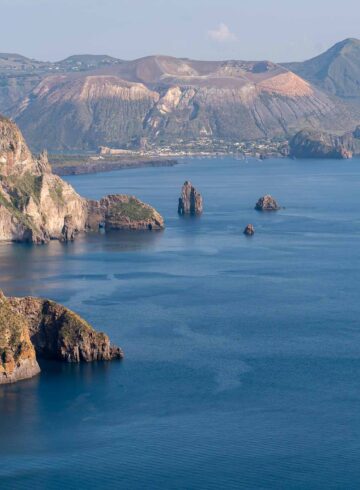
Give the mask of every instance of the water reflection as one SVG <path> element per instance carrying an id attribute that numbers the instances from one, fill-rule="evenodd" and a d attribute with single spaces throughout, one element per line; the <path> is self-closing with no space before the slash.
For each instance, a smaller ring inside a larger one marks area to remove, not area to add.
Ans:
<path id="1" fill-rule="evenodd" d="M 29 244 L 5 243 L 0 245 L 0 287 L 8 295 L 36 295 L 38 291 L 42 289 L 41 285 L 50 280 L 54 281 L 67 275 L 69 279 L 84 278 L 83 268 L 80 275 L 76 273 L 79 268 L 76 264 L 77 261 L 85 260 L 94 261 L 100 256 L 106 256 L 109 261 L 114 253 L 114 261 L 117 253 L 125 253 L 155 250 L 162 238 L 163 231 L 112 231 L 105 234 L 97 233 L 80 234 L 75 241 L 70 243 L 61 243 L 55 240 L 44 246 L 37 246 Z M 89 274 L 85 274 L 87 280 L 92 278 L 96 280 L 106 279 L 106 274 L 101 274 L 101 270 L 96 270 L 97 274 L 92 274 L 93 268 L 89 266 Z M 51 286 L 48 283 L 43 295 L 51 297 L 51 289 L 57 287 L 54 282 Z"/>

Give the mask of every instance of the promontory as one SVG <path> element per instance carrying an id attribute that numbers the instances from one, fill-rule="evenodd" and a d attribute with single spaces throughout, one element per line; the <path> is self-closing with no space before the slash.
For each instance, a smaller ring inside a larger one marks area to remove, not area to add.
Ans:
<path id="1" fill-rule="evenodd" d="M 123 358 L 123 351 L 118 347 L 111 345 L 107 335 L 97 331 L 78 315 L 61 305 L 49 300 L 31 297 L 17 298 L 7 298 L 0 290 L 0 385 L 33 377 L 41 371 L 37 359 L 49 359 L 76 363 L 80 362 L 105 361 Z"/>
<path id="2" fill-rule="evenodd" d="M 53 239 L 64 241 L 73 240 L 78 233 L 86 231 L 97 231 L 99 227 L 107 229 L 158 230 L 164 228 L 164 220 L 156 210 L 133 196 L 118 194 L 105 197 L 99 201 L 88 200 L 77 194 L 73 187 L 57 176 L 53 174 L 45 151 L 36 159 L 30 152 L 19 129 L 13 122 L 0 116 L 0 241 L 21 241 L 37 243 L 46 243 Z"/>

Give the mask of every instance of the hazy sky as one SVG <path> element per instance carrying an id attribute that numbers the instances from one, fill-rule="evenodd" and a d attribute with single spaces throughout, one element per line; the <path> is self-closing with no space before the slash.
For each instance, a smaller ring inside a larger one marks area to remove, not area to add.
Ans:
<path id="1" fill-rule="evenodd" d="M 271 59 L 275 61 L 289 61 L 309 58 L 326 49 L 336 42 L 348 37 L 360 37 L 360 0 L 133 0 L 0 0 L 1 30 L 0 52 L 15 52 L 43 60 L 60 60 L 72 54 L 86 53 L 107 54 L 120 58 L 129 59 L 154 54 L 164 54 L 202 59 Z"/>

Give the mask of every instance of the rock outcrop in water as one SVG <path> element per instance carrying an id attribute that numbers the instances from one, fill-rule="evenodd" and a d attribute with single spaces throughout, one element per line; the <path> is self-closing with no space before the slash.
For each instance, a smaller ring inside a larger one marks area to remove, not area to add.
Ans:
<path id="1" fill-rule="evenodd" d="M 95 230 L 102 226 L 108 230 L 122 230 L 126 229 L 141 230 L 158 230 L 164 228 L 164 221 L 161 215 L 155 209 L 148 205 L 143 203 L 134 196 L 122 195 L 110 195 L 98 201 L 88 201 L 88 207 L 89 215 L 87 224 L 88 228 Z"/>
<path id="2" fill-rule="evenodd" d="M 182 188 L 181 197 L 179 198 L 178 209 L 178 213 L 181 215 L 200 215 L 203 211 L 203 203 L 202 196 L 190 182 L 186 181 Z"/>
<path id="3" fill-rule="evenodd" d="M 73 188 L 59 177 L 53 174 L 45 152 L 38 158 L 34 158 L 28 148 L 21 133 L 14 123 L 0 116 L 0 241 L 23 241 L 37 243 L 45 243 L 53 239 L 64 241 L 73 240 L 78 233 L 89 230 L 93 230 L 99 216 L 107 229 L 154 229 L 163 228 L 164 224 L 162 217 L 154 209 L 135 198 L 121 195 L 117 196 L 108 196 L 98 202 L 86 200 L 76 193 Z"/>
<path id="4" fill-rule="evenodd" d="M 108 361 L 123 358 L 123 353 L 120 348 L 111 345 L 107 335 L 96 331 L 84 320 L 72 311 L 52 301 L 38 298 L 27 297 L 23 298 L 7 298 L 0 292 L 0 384 L 10 383 L 31 377 L 41 372 L 36 358 L 42 358 L 70 362 Z"/>
<path id="5" fill-rule="evenodd" d="M 256 204 L 255 209 L 261 211 L 276 211 L 280 209 L 280 207 L 274 198 L 270 195 L 265 195 L 258 200 Z"/>
<path id="6" fill-rule="evenodd" d="M 255 234 L 255 229 L 253 225 L 252 224 L 248 224 L 245 228 L 243 233 L 248 236 L 251 236 Z"/>

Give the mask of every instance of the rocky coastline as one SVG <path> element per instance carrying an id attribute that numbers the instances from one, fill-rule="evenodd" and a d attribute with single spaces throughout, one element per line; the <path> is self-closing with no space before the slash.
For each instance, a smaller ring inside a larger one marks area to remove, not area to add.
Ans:
<path id="1" fill-rule="evenodd" d="M 54 174 L 59 176 L 76 175 L 92 174 L 96 173 L 135 168 L 152 167 L 171 167 L 179 163 L 176 159 L 164 158 L 141 158 L 129 159 L 107 160 L 92 160 L 81 156 L 76 159 L 69 157 L 69 159 L 64 158 L 61 162 L 59 158 L 54 159 L 50 156 L 52 170 Z"/>
<path id="2" fill-rule="evenodd" d="M 353 156 L 360 155 L 360 127 L 357 127 L 353 132 L 349 132 L 342 135 L 337 135 L 312 129 L 305 129 L 297 133 L 289 142 L 289 155 L 294 158 L 336 159 L 351 159 Z"/>
<path id="3" fill-rule="evenodd" d="M 0 385 L 14 382 L 33 377 L 41 371 L 37 359 L 49 359 L 73 363 L 99 361 L 110 361 L 116 359 L 121 359 L 125 356 L 120 348 L 111 344 L 109 338 L 106 334 L 97 331 L 83 319 L 75 313 L 63 306 L 47 299 L 28 297 L 21 298 L 7 297 L 0 290 Z"/>
<path id="4" fill-rule="evenodd" d="M 8 241 L 31 242 L 37 244 L 46 243 L 54 239 L 65 241 L 74 240 L 79 232 L 96 231 L 101 227 L 106 229 L 155 230 L 164 228 L 164 220 L 156 210 L 133 196 L 106 196 L 99 201 L 88 200 L 82 197 L 67 183 L 52 172 L 46 152 L 42 153 L 38 158 L 34 158 L 29 150 L 21 133 L 15 124 L 5 118 L 0 117 L 0 241 Z"/>

